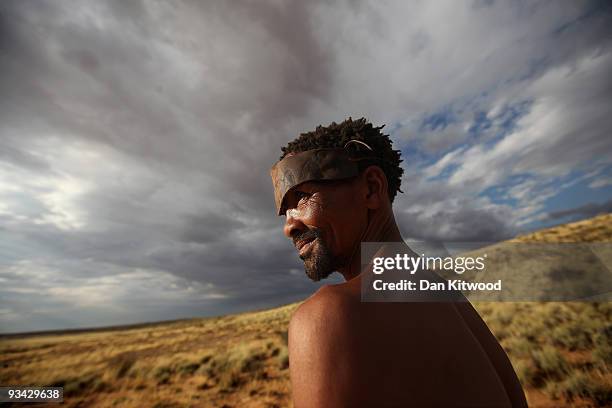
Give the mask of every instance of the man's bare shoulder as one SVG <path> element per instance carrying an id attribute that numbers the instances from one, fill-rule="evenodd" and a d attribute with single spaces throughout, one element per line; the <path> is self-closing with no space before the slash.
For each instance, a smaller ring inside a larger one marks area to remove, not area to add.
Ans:
<path id="1" fill-rule="evenodd" d="M 315 331 L 318 335 L 315 341 L 321 341 L 339 339 L 356 331 L 367 330 L 371 327 L 393 330 L 395 336 L 404 334 L 396 331 L 408 322 L 407 317 L 418 317 L 423 335 L 430 330 L 448 330 L 448 320 L 457 322 L 462 320 L 450 303 L 411 302 L 397 303 L 374 302 L 366 303 L 362 302 L 359 282 L 355 281 L 332 285 L 328 285 L 321 288 L 298 307 L 292 316 L 289 327 L 289 332 L 296 334 L 304 341 L 306 336 Z M 414 338 L 413 334 L 405 333 L 407 338 L 403 341 L 410 341 Z M 413 319 L 410 325 L 414 329 L 416 323 Z"/>
<path id="2" fill-rule="evenodd" d="M 389 401 L 412 403 L 437 401 L 442 407 L 474 400 L 491 402 L 490 406 L 507 406 L 507 397 L 503 386 L 481 345 L 452 303 L 405 302 L 401 303 L 363 302 L 349 286 L 333 285 L 321 289 L 302 304 L 295 312 L 290 322 L 289 339 L 290 366 L 292 379 L 299 401 L 309 400 L 314 395 L 319 401 L 326 401 L 333 396 L 338 399 L 338 404 L 329 406 L 353 406 L 355 389 L 384 389 Z M 359 398 L 362 402 L 374 398 L 365 405 L 386 405 L 380 399 L 380 393 L 362 393 Z M 438 388 L 441 384 L 445 392 L 440 394 Z M 327 406 L 307 403 L 303 406 Z M 447 342 L 452 338 L 452 348 Z M 480 388 L 484 383 L 485 391 Z M 430 381 L 433 376 L 437 381 Z"/>
<path id="3" fill-rule="evenodd" d="M 359 355 L 351 346 L 351 338 L 357 325 L 353 320 L 355 315 L 352 311 L 354 307 L 354 299 L 336 288 L 330 287 L 323 287 L 299 306 L 292 316 L 289 327 L 289 350 L 290 370 L 295 406 L 317 407 L 332 406 L 354 406 L 349 403 L 355 383 L 352 373 L 354 369 L 353 359 Z"/>
<path id="4" fill-rule="evenodd" d="M 335 285 L 329 285 L 321 288 L 314 294 L 303 302 L 295 311 L 290 321 L 289 330 L 290 333 L 298 334 L 302 338 L 308 332 L 314 331 L 318 332 L 324 328 L 327 332 L 344 327 L 350 322 L 351 310 L 356 307 L 355 297 Z"/>

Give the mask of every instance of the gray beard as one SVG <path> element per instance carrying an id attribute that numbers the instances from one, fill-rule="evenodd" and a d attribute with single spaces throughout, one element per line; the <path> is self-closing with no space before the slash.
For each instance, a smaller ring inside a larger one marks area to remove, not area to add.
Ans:
<path id="1" fill-rule="evenodd" d="M 304 261 L 305 273 L 312 281 L 316 282 L 326 278 L 336 271 L 346 263 L 344 259 L 334 257 L 329 249 L 319 236 L 313 243 L 313 247 L 309 254 L 306 257 L 300 258 Z"/>

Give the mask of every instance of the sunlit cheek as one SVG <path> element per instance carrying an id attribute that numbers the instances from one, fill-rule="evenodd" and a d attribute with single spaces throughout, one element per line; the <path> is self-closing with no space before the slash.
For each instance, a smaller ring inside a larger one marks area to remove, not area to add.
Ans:
<path id="1" fill-rule="evenodd" d="M 302 211 L 303 217 L 306 222 L 312 225 L 317 226 L 318 222 L 325 217 L 326 212 L 324 204 L 320 199 L 311 199 L 307 204 L 303 206 Z"/>

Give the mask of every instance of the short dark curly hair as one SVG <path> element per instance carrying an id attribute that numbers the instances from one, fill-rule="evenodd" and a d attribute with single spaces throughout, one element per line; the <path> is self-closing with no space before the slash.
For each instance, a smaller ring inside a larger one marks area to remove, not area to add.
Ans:
<path id="1" fill-rule="evenodd" d="M 401 160 L 401 151 L 392 149 L 392 142 L 388 135 L 383 134 L 381 130 L 384 126 L 375 127 L 364 118 L 354 120 L 350 117 L 339 124 L 333 122 L 326 127 L 319 125 L 314 131 L 303 133 L 285 147 L 281 148 L 282 152 L 281 159 L 292 153 L 297 153 L 313 149 L 324 148 L 344 147 L 348 141 L 353 140 L 361 141 L 372 147 L 373 152 L 356 143 L 350 144 L 354 157 L 375 157 L 371 159 L 361 160 L 357 163 L 361 172 L 370 165 L 378 165 L 383 171 L 388 181 L 388 196 L 392 203 L 398 191 L 402 192 L 400 188 L 403 170 L 400 166 Z"/>

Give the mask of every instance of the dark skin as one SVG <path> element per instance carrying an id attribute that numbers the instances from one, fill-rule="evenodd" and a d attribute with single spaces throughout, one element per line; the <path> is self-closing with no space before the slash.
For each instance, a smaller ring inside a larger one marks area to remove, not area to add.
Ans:
<path id="1" fill-rule="evenodd" d="M 289 356 L 294 407 L 299 408 L 327 407 L 523 407 L 527 406 L 521 386 L 504 351 L 469 302 L 405 302 L 401 303 L 361 302 L 360 241 L 401 242 L 402 238 L 394 218 L 387 190 L 387 181 L 383 171 L 377 166 L 370 166 L 353 180 L 329 183 L 306 182 L 293 188 L 286 196 L 286 212 L 285 235 L 294 240 L 307 267 L 326 264 L 312 261 L 317 254 L 330 254 L 335 263 L 334 268 L 344 276 L 345 283 L 324 286 L 302 304 L 293 315 L 289 327 Z M 311 236 L 308 231 L 319 230 L 321 235 L 306 245 L 298 238 Z"/>

